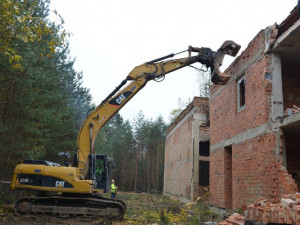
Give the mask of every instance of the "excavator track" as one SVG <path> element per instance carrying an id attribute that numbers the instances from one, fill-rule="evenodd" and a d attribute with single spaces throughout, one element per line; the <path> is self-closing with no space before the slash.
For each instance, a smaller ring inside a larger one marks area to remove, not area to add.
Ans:
<path id="1" fill-rule="evenodd" d="M 126 205 L 123 201 L 114 199 L 109 199 L 98 196 L 86 197 L 76 197 L 54 196 L 49 197 L 37 197 L 23 198 L 17 201 L 14 209 L 17 214 L 21 215 L 44 214 L 50 214 L 55 215 L 60 217 L 83 216 L 93 216 L 110 218 L 115 219 L 122 219 L 126 210 Z"/>

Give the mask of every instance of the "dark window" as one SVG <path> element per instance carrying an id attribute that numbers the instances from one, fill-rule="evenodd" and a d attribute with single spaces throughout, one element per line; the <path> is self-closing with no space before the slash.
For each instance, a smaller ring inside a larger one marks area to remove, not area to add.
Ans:
<path id="1" fill-rule="evenodd" d="M 232 208 L 232 203 L 233 199 L 232 194 L 233 196 L 232 175 L 232 147 L 231 145 L 224 148 L 224 186 L 225 208 Z M 237 182 L 239 182 L 238 180 Z"/>
<path id="2" fill-rule="evenodd" d="M 244 77 L 243 77 L 239 79 L 237 83 L 237 90 L 238 88 L 237 93 L 238 107 L 238 111 L 242 110 L 245 106 L 245 81 Z"/>
<path id="3" fill-rule="evenodd" d="M 210 147 L 210 142 L 208 141 L 204 141 L 206 142 L 199 142 L 199 155 L 202 156 L 206 156 L 206 157 L 210 156 L 210 149 L 209 151 Z"/>
<path id="4" fill-rule="evenodd" d="M 97 158 L 96 161 L 96 170 L 95 172 L 97 184 L 106 183 L 106 174 L 105 163 L 103 158 Z"/>
<path id="5" fill-rule="evenodd" d="M 204 161 L 200 160 L 199 163 L 199 185 L 204 186 L 209 186 L 209 161 Z"/>

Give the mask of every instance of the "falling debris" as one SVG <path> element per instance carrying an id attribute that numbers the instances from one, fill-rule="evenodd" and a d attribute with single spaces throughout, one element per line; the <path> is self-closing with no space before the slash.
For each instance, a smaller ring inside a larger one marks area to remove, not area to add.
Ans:
<path id="1" fill-rule="evenodd" d="M 285 115 L 291 116 L 289 115 L 295 114 L 300 112 L 300 108 L 298 106 L 294 105 L 290 108 L 286 108 L 285 111 Z"/>

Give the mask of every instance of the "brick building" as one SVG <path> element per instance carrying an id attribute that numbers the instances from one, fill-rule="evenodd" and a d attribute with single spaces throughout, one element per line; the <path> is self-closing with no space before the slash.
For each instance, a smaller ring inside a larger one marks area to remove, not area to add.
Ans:
<path id="1" fill-rule="evenodd" d="M 209 134 L 208 111 L 208 98 L 195 97 L 185 110 L 184 109 L 167 131 L 167 134 L 165 148 L 165 159 L 164 182 L 164 194 L 182 201 L 183 202 L 188 202 L 198 197 L 199 185 L 208 186 L 209 182 Z"/>
<path id="2" fill-rule="evenodd" d="M 209 103 L 207 99 L 195 97 L 193 101 L 179 116 L 167 132 L 165 160 L 164 189 L 164 194 L 175 197 L 182 201 L 190 201 L 195 199 L 199 193 L 200 184 L 209 185 L 212 198 L 211 204 L 225 208 L 239 209 L 244 204 L 250 203 L 260 197 L 265 197 L 272 201 L 279 199 L 281 195 L 300 191 L 300 94 L 300 33 L 299 6 L 298 5 L 281 24 L 268 27 L 257 34 L 242 53 L 229 67 L 224 73 L 231 75 L 230 81 L 224 86 L 212 86 L 210 96 L 209 107 L 210 121 L 205 110 Z M 209 174 L 209 181 L 203 178 Z M 206 150 L 210 144 L 210 151 Z"/>
<path id="3" fill-rule="evenodd" d="M 231 75 L 231 79 L 226 86 L 212 86 L 210 100 L 210 189 L 212 197 L 211 203 L 216 206 L 227 208 L 239 209 L 244 204 L 252 202 L 259 197 L 265 197 L 271 200 L 278 200 L 282 194 L 294 193 L 300 189 L 300 115 L 299 111 L 300 103 L 300 32 L 299 7 L 296 7 L 282 24 L 268 27 L 257 34 L 242 53 L 230 66 L 224 73 Z"/>

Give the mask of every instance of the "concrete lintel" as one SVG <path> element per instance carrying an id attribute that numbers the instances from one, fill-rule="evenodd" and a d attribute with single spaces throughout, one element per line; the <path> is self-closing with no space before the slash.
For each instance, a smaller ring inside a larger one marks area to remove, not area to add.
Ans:
<path id="1" fill-rule="evenodd" d="M 300 49 L 300 20 L 298 19 L 291 27 L 278 37 L 276 41 L 272 50 L 272 51 L 280 54 L 281 56 L 282 61 L 290 63 L 295 63 L 293 64 L 299 65 L 300 61 L 299 55 Z"/>
<path id="2" fill-rule="evenodd" d="M 202 123 L 206 123 L 207 121 L 207 117 L 206 113 L 194 113 L 193 118 L 195 120 L 200 121 L 200 125 Z"/>
<path id="3" fill-rule="evenodd" d="M 279 116 L 277 117 L 275 122 L 273 124 L 272 122 L 273 128 L 274 129 L 279 129 L 279 128 L 287 126 L 296 122 L 300 121 L 300 113 L 295 113 L 297 114 L 293 114 L 289 116 Z"/>
<path id="4" fill-rule="evenodd" d="M 210 157 L 203 156 L 199 156 L 198 159 L 198 160 L 205 161 L 210 161 Z"/>
<path id="5" fill-rule="evenodd" d="M 228 146 L 234 144 L 235 144 L 251 139 L 265 134 L 269 132 L 269 125 L 267 124 L 263 124 L 259 126 L 246 131 L 240 134 L 238 134 L 233 137 L 219 142 L 210 146 L 210 149 L 213 153 L 213 151 L 224 147 L 224 146 Z"/>
<path id="6" fill-rule="evenodd" d="M 201 134 L 200 132 L 199 139 L 200 142 L 210 141 L 210 135 L 208 134 Z"/>
<path id="7" fill-rule="evenodd" d="M 297 32 L 299 32 L 300 22 L 300 20 L 297 21 L 297 22 L 292 25 L 289 29 L 279 36 L 275 42 L 272 50 L 277 52 L 278 50 L 279 52 L 283 49 L 281 48 L 292 47 L 299 42 L 299 40 L 297 37 L 296 31 Z M 296 38 L 293 37 L 295 34 Z"/>
<path id="8" fill-rule="evenodd" d="M 196 109 L 194 106 L 190 111 L 190 112 L 186 114 L 182 120 L 173 128 L 167 136 L 166 139 L 167 139 L 181 126 L 189 117 L 193 115 Z"/>
<path id="9" fill-rule="evenodd" d="M 280 129 L 285 128 L 287 128 L 292 125 L 297 123 L 298 124 L 300 120 L 300 113 L 296 113 L 298 114 L 293 114 L 289 116 L 280 116 L 276 118 L 276 121 L 271 121 L 267 123 L 263 124 L 259 126 L 246 131 L 240 134 L 235 135 L 235 136 L 225 140 L 219 142 L 214 144 L 211 144 L 210 149 L 213 153 L 213 151 L 230 145 L 235 144 L 254 138 L 265 134 L 271 132 L 278 132 L 278 130 L 280 134 Z"/>

